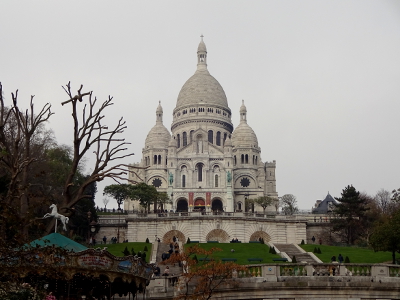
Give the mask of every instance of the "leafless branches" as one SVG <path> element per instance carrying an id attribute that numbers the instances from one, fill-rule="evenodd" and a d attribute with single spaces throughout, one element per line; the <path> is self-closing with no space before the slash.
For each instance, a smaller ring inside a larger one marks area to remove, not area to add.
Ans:
<path id="1" fill-rule="evenodd" d="M 117 137 L 127 128 L 124 121 L 121 117 L 115 126 L 110 129 L 104 122 L 105 118 L 104 111 L 113 104 L 111 96 L 98 106 L 97 99 L 92 92 L 82 93 L 82 84 L 74 96 L 69 82 L 63 89 L 66 92 L 70 99 L 61 103 L 63 104 L 71 104 L 72 108 L 72 115 L 74 127 L 73 132 L 74 141 L 73 144 L 73 162 L 64 187 L 64 198 L 66 207 L 71 207 L 81 199 L 87 197 L 84 192 L 87 186 L 95 182 L 101 181 L 106 178 L 111 178 L 115 180 L 126 180 L 126 176 L 128 172 L 128 166 L 124 164 L 109 165 L 115 161 L 133 155 L 133 153 L 123 154 L 129 144 L 125 139 Z M 80 161 L 91 150 L 95 156 L 95 162 L 91 173 L 85 182 L 81 185 L 77 191 L 71 188 L 74 186 L 73 180 L 75 175 Z M 88 103 L 84 104 L 83 109 L 79 109 L 78 104 L 86 99 Z"/>

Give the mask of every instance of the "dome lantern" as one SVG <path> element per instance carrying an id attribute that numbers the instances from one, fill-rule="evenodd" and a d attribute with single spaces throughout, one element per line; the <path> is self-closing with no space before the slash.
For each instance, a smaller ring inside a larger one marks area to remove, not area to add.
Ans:
<path id="1" fill-rule="evenodd" d="M 203 40 L 203 35 L 201 35 L 201 40 L 198 47 L 197 54 L 198 60 L 197 69 L 200 70 L 206 70 L 207 68 L 207 51 L 206 46 Z"/>

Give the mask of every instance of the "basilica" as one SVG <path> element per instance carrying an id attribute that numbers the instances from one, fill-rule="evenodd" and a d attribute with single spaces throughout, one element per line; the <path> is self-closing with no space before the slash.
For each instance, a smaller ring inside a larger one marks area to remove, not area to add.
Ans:
<path id="1" fill-rule="evenodd" d="M 231 118 L 232 113 L 228 105 L 228 100 L 222 87 L 219 83 L 209 72 L 207 66 L 207 49 L 202 37 L 197 50 L 197 68 L 193 76 L 189 78 L 180 90 L 173 113 L 173 120 L 170 131 L 163 125 L 163 109 L 160 103 L 156 109 L 156 121 L 146 138 L 141 161 L 131 165 L 133 169 L 139 167 L 136 173 L 131 173 L 130 179 L 136 181 L 142 181 L 157 188 L 161 192 L 166 192 L 172 201 L 167 208 L 175 212 L 207 211 L 222 212 L 239 212 L 247 210 L 256 210 L 263 211 L 261 207 L 246 205 L 246 199 L 254 199 L 261 196 L 270 196 L 277 199 L 275 170 L 277 162 L 263 162 L 261 158 L 261 149 L 258 144 L 257 136 L 248 123 L 246 106 L 243 101 L 240 111 L 240 123 L 235 129 L 232 123 Z M 138 204 L 133 201 L 125 201 L 125 210 L 139 210 Z M 271 213 L 276 212 L 277 206 L 273 204 L 266 209 Z"/>

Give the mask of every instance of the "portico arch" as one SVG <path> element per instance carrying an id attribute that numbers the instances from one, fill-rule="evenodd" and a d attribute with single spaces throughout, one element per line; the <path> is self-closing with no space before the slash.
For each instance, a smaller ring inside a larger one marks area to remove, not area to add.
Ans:
<path id="1" fill-rule="evenodd" d="M 176 212 L 188 212 L 188 203 L 187 199 L 183 198 L 181 198 L 177 200 L 176 208 Z"/>
<path id="2" fill-rule="evenodd" d="M 212 211 L 222 211 L 220 212 L 224 211 L 224 209 L 223 205 L 222 200 L 218 198 L 214 198 L 212 201 Z"/>
<path id="3" fill-rule="evenodd" d="M 206 237 L 206 241 L 217 241 L 223 243 L 228 243 L 229 241 L 229 234 L 225 231 L 221 229 L 214 229 L 209 232 Z"/>
<path id="4" fill-rule="evenodd" d="M 205 200 L 202 198 L 196 198 L 194 202 L 194 210 L 201 210 L 201 211 L 205 210 Z"/>
<path id="5" fill-rule="evenodd" d="M 162 242 L 170 244 L 169 243 L 173 242 L 173 237 L 179 238 L 177 239 L 183 243 L 187 242 L 186 241 L 186 238 L 184 234 L 181 231 L 177 230 L 171 230 L 167 232 L 166 232 L 162 238 Z"/>
<path id="6" fill-rule="evenodd" d="M 263 239 L 265 243 L 271 241 L 271 238 L 266 232 L 262 231 L 255 231 L 250 237 L 249 241 L 259 241 L 261 237 Z"/>

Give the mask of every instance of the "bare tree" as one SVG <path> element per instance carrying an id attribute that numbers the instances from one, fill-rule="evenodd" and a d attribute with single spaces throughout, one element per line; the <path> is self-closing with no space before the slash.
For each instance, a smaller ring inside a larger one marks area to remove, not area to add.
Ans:
<path id="1" fill-rule="evenodd" d="M 126 145 L 131 144 L 118 136 L 123 133 L 126 128 L 126 123 L 121 116 L 116 125 L 110 129 L 105 123 L 105 110 L 113 104 L 111 95 L 106 100 L 98 105 L 97 99 L 92 92 L 82 93 L 82 84 L 77 91 L 77 95 L 73 95 L 70 82 L 63 88 L 69 97 L 67 101 L 62 102 L 62 105 L 70 104 L 72 109 L 73 129 L 73 154 L 72 165 L 67 177 L 64 187 L 62 205 L 61 205 L 67 212 L 78 202 L 82 199 L 92 197 L 85 193 L 86 188 L 94 182 L 99 182 L 106 178 L 111 178 L 118 183 L 125 179 L 128 172 L 134 172 L 132 169 L 128 170 L 129 166 L 125 164 L 120 164 L 110 165 L 116 161 L 134 155 L 133 153 L 122 153 L 127 150 Z M 87 156 L 90 150 L 95 156 L 95 160 L 91 173 L 79 187 L 74 187 L 74 178 L 77 173 L 79 164 L 86 154 Z M 79 108 L 79 104 L 87 99 L 87 103 L 83 105 L 83 108 Z M 47 231 L 51 230 L 53 224 L 49 224 Z"/>
<path id="2" fill-rule="evenodd" d="M 27 237 L 29 222 L 28 218 L 29 210 L 29 184 L 28 179 L 30 166 L 39 159 L 37 155 L 32 154 L 32 148 L 35 141 L 37 142 L 41 126 L 48 121 L 52 114 L 51 110 L 51 106 L 48 102 L 40 109 L 39 113 L 35 113 L 33 101 L 34 96 L 31 96 L 30 104 L 30 108 L 25 110 L 25 112 L 21 111 L 18 105 L 18 90 L 12 94 L 12 103 L 11 107 L 7 107 L 4 100 L 2 86 L 0 82 L 0 146 L 1 150 L 0 159 L 0 165 L 3 171 L 8 178 L 7 192 L 2 198 L 3 212 L 9 209 L 18 215 L 22 224 L 22 232 L 23 236 Z"/>
<path id="3" fill-rule="evenodd" d="M 379 208 L 383 214 L 388 215 L 391 213 L 393 208 L 394 204 L 392 200 L 392 193 L 384 189 L 380 189 L 376 194 L 374 197 L 374 200 Z"/>
<path id="4" fill-rule="evenodd" d="M 108 197 L 104 197 L 103 199 L 103 203 L 105 206 L 105 210 L 106 212 L 106 208 L 110 200 Z"/>
<path id="5" fill-rule="evenodd" d="M 295 196 L 291 194 L 286 194 L 280 198 L 281 205 L 282 209 L 282 212 L 286 215 L 292 215 L 298 213 L 299 210 L 297 206 L 297 201 Z"/>

